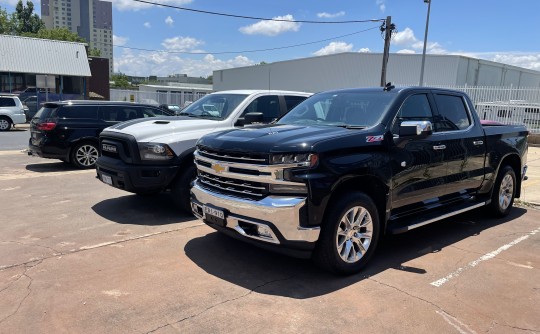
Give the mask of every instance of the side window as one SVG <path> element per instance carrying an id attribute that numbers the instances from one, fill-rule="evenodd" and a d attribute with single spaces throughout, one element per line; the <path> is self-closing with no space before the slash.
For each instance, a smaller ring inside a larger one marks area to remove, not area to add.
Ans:
<path id="1" fill-rule="evenodd" d="M 278 96 L 271 95 L 269 96 L 263 96 L 258 98 L 250 103 L 243 112 L 242 117 L 243 117 L 248 113 L 263 113 L 263 123 L 269 123 L 276 119 L 280 117 L 280 109 L 279 100 Z"/>
<path id="2" fill-rule="evenodd" d="M 463 98 L 461 96 L 449 95 L 435 94 L 435 99 L 439 113 L 439 115 L 435 117 L 435 131 L 439 132 L 444 131 L 453 131 L 466 129 L 472 124 L 465 106 Z"/>
<path id="3" fill-rule="evenodd" d="M 308 97 L 298 96 L 289 96 L 285 95 L 284 97 L 286 105 L 287 111 L 287 112 L 291 110 L 295 107 L 300 103 L 306 99 Z"/>
<path id="4" fill-rule="evenodd" d="M 98 106 L 78 106 L 75 105 L 71 106 L 64 106 L 58 110 L 57 114 L 59 118 L 76 119 L 97 119 L 98 114 L 97 109 L 98 111 Z"/>
<path id="5" fill-rule="evenodd" d="M 157 115 L 162 115 L 159 113 L 163 112 L 161 110 L 152 108 L 140 108 L 142 109 L 142 113 L 141 117 L 147 118 L 150 117 L 154 117 Z"/>
<path id="6" fill-rule="evenodd" d="M 103 121 L 110 122 L 123 122 L 128 120 L 137 118 L 142 117 L 142 110 L 138 111 L 136 107 L 112 106 L 101 106 L 100 109 L 100 117 Z"/>
<path id="7" fill-rule="evenodd" d="M 433 116 L 429 102 L 426 94 L 417 94 L 409 97 L 404 101 L 399 110 L 394 121 L 392 129 L 392 134 L 398 134 L 401 122 L 405 121 L 409 121 L 424 120 L 433 122 Z"/>
<path id="8" fill-rule="evenodd" d="M 12 98 L 8 98 L 10 97 L 5 98 L 1 97 L 3 98 L 0 98 L 0 107 L 9 107 L 16 106 L 15 100 Z"/>

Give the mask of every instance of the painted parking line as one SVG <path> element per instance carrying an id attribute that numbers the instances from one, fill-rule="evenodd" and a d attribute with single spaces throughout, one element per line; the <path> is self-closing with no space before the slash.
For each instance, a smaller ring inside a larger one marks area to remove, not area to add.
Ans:
<path id="1" fill-rule="evenodd" d="M 509 243 L 504 245 L 500 247 L 496 250 L 488 253 L 482 256 L 476 260 L 469 263 L 467 266 L 459 268 L 445 277 L 430 283 L 432 285 L 436 287 L 440 287 L 452 279 L 458 277 L 462 273 L 467 270 L 475 267 L 481 263 L 481 262 L 489 260 L 495 257 L 502 252 L 507 250 L 513 246 L 519 243 L 540 232 L 540 228 L 538 228 L 518 238 Z"/>
<path id="2" fill-rule="evenodd" d="M 7 150 L 5 151 L 0 151 L 0 156 L 9 155 L 19 155 L 23 154 L 27 155 L 27 151 L 25 150 Z"/>
<path id="3" fill-rule="evenodd" d="M 0 181 L 14 180 L 43 177 L 58 176 L 71 175 L 96 173 L 95 169 L 88 169 L 86 170 L 60 171 L 46 172 L 38 173 L 30 171 L 26 171 L 10 174 L 0 174 Z"/>

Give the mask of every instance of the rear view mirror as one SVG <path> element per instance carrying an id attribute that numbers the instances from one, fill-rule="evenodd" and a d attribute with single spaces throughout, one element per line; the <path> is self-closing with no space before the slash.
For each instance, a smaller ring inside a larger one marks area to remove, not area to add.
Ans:
<path id="1" fill-rule="evenodd" d="M 399 131 L 399 137 L 421 136 L 423 137 L 431 135 L 433 131 L 432 123 L 429 121 L 404 121 L 400 124 Z"/>

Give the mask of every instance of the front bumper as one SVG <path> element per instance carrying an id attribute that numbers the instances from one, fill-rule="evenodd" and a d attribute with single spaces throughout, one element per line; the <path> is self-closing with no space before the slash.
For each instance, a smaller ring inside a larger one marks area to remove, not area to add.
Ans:
<path id="1" fill-rule="evenodd" d="M 301 216 L 306 204 L 306 199 L 302 197 L 282 196 L 268 196 L 260 200 L 252 200 L 233 197 L 211 191 L 202 187 L 196 181 L 191 191 L 192 210 L 194 215 L 213 228 L 224 232 L 236 238 L 254 243 L 259 246 L 298 257 L 309 257 L 319 237 L 320 227 L 312 227 L 308 228 L 300 226 Z M 203 207 L 208 205 L 223 211 L 225 215 L 225 222 L 224 226 L 219 225 L 209 222 L 206 218 Z"/>
<path id="2" fill-rule="evenodd" d="M 97 178 L 107 184 L 116 188 L 135 193 L 144 192 L 151 192 L 165 190 L 172 181 L 178 172 L 179 166 L 134 165 L 127 164 L 121 160 L 102 156 L 97 159 L 96 166 Z"/>

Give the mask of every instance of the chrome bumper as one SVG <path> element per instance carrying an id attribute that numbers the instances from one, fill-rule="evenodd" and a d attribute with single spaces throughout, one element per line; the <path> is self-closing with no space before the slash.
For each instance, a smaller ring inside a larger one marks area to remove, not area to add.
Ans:
<path id="1" fill-rule="evenodd" d="M 276 233 L 277 232 L 287 241 L 315 242 L 319 239 L 320 227 L 306 228 L 299 226 L 300 216 L 300 210 L 305 204 L 306 199 L 302 197 L 278 196 L 269 196 L 260 200 L 247 200 L 216 193 L 203 188 L 196 184 L 191 190 L 191 203 L 193 214 L 200 219 L 204 219 L 203 205 L 209 204 L 226 210 L 226 228 L 233 230 L 245 237 L 275 244 L 281 243 Z M 259 229 L 265 232 L 261 234 L 257 233 Z"/>

